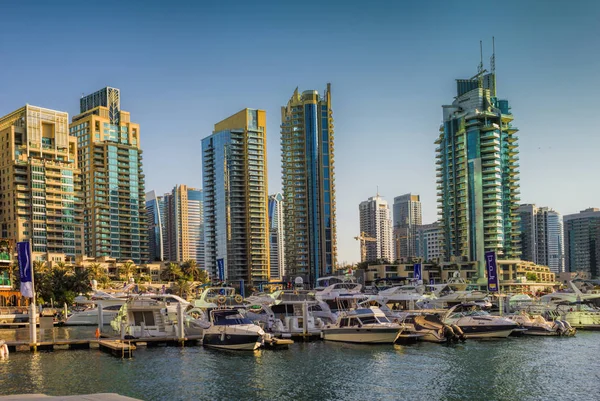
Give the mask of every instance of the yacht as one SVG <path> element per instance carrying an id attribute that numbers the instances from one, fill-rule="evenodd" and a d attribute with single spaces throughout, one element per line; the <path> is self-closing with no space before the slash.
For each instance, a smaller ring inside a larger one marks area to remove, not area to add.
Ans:
<path id="1" fill-rule="evenodd" d="M 6 325 L 23 323 L 24 324 L 29 322 L 29 313 L 27 307 L 0 307 L 0 326 Z"/>
<path id="2" fill-rule="evenodd" d="M 193 306 L 206 310 L 221 307 L 225 307 L 242 306 L 244 299 L 240 294 L 236 294 L 236 289 L 232 287 L 208 287 L 204 289 L 199 298 L 193 301 Z"/>
<path id="3" fill-rule="evenodd" d="M 342 313 L 335 324 L 326 325 L 323 329 L 323 340 L 354 343 L 391 344 L 395 343 L 401 333 L 403 328 L 400 324 L 390 322 L 388 318 L 377 308 L 372 307 L 367 309 L 357 309 Z"/>
<path id="4" fill-rule="evenodd" d="M 124 298 L 113 303 L 109 303 L 104 301 L 98 301 L 94 304 L 89 305 L 86 307 L 77 307 L 73 309 L 71 314 L 62 322 L 63 325 L 72 326 L 95 326 L 99 325 L 99 312 L 98 308 L 101 308 L 102 318 L 102 325 L 109 324 L 117 315 L 122 306 L 126 301 Z"/>
<path id="5" fill-rule="evenodd" d="M 477 290 L 453 290 L 450 284 L 437 284 L 433 285 L 429 285 L 431 299 L 427 300 L 422 306 L 424 309 L 450 307 L 463 303 L 470 302 L 476 302 L 480 303 L 484 306 L 491 307 L 491 303 L 488 302 L 488 294 L 485 292 Z"/>
<path id="6" fill-rule="evenodd" d="M 571 336 L 575 335 L 576 331 L 568 322 L 559 320 L 551 321 L 546 320 L 542 315 L 532 315 L 522 312 L 517 314 L 507 315 L 508 318 L 514 321 L 526 330 L 522 333 L 525 335 L 536 336 Z"/>
<path id="7" fill-rule="evenodd" d="M 477 303 L 464 303 L 455 306 L 450 309 L 442 321 L 452 326 L 456 325 L 463 331 L 466 338 L 506 338 L 514 331 L 520 328 L 516 322 L 503 317 L 490 315 L 487 311 L 483 310 L 481 305 Z"/>
<path id="8" fill-rule="evenodd" d="M 213 309 L 209 312 L 209 316 L 211 325 L 204 330 L 203 344 L 208 347 L 215 348 L 233 350 L 254 350 L 260 347 L 264 341 L 265 333 L 262 328 L 254 324 L 237 309 Z"/>
<path id="9" fill-rule="evenodd" d="M 123 328 L 125 331 L 124 335 L 131 336 L 136 338 L 153 337 L 173 337 L 179 335 L 178 328 L 178 319 L 179 313 L 185 313 L 185 310 L 189 307 L 190 303 L 175 295 L 171 294 L 150 294 L 131 297 L 121 307 L 117 315 L 110 323 L 113 330 L 119 334 Z M 185 316 L 183 318 L 185 322 Z"/>
<path id="10" fill-rule="evenodd" d="M 303 302 L 290 302 L 280 303 L 276 305 L 263 305 L 257 304 L 246 307 L 246 317 L 262 327 L 266 332 L 271 334 L 276 337 L 290 338 L 293 337 L 312 337 L 321 335 L 321 330 L 324 325 L 323 321 L 319 317 L 315 318 L 309 311 L 309 303 L 305 301 Z"/>

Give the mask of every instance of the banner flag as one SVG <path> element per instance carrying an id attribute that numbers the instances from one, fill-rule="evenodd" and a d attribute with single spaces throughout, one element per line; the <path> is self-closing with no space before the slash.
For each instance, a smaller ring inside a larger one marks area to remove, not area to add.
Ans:
<path id="1" fill-rule="evenodd" d="M 33 276 L 31 254 L 30 246 L 29 242 L 17 242 L 17 249 L 18 261 L 20 276 L 20 292 L 23 297 L 32 298 L 34 297 L 33 282 Z"/>
<path id="2" fill-rule="evenodd" d="M 495 251 L 489 251 L 485 253 L 486 268 L 488 277 L 488 292 L 499 292 L 499 281 L 498 276 L 496 259 L 496 255 Z"/>

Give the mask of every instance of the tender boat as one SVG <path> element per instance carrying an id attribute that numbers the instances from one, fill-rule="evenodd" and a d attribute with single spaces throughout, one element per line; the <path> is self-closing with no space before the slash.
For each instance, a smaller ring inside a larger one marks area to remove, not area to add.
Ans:
<path id="1" fill-rule="evenodd" d="M 380 344 L 391 344 L 395 343 L 401 333 L 403 328 L 400 324 L 390 322 L 383 312 L 377 308 L 372 307 L 365 309 L 358 309 L 341 313 L 336 323 L 328 325 L 323 328 L 323 336 L 324 340 L 333 341 L 355 343 Z"/>
<path id="2" fill-rule="evenodd" d="M 444 323 L 437 315 L 433 314 L 421 315 L 409 314 L 402 322 L 406 328 L 406 331 L 419 335 L 419 340 L 422 341 L 438 343 L 448 343 L 452 342 L 465 341 L 466 337 L 462 330 L 457 326 Z"/>
<path id="3" fill-rule="evenodd" d="M 447 313 L 443 320 L 444 323 L 458 326 L 463 332 L 466 338 L 506 338 L 514 331 L 519 329 L 519 325 L 515 322 L 509 319 L 503 317 L 490 315 L 487 311 L 483 310 L 480 304 L 474 303 L 464 303 L 452 307 Z"/>
<path id="4" fill-rule="evenodd" d="M 254 350 L 260 347 L 264 341 L 265 333 L 262 328 L 254 324 L 237 309 L 214 309 L 209 312 L 211 326 L 204 330 L 203 344 L 208 347 L 215 348 L 233 350 Z"/>
<path id="5" fill-rule="evenodd" d="M 525 329 L 526 329 L 523 333 L 524 335 L 537 336 L 571 336 L 575 335 L 576 331 L 567 321 L 556 320 L 554 321 L 547 321 L 542 315 L 530 315 L 524 312 L 506 316 L 510 319 L 514 321 Z"/>

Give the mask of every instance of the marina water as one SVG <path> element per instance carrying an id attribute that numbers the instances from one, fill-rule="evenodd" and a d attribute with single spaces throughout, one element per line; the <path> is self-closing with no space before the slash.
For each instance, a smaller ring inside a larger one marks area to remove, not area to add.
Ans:
<path id="1" fill-rule="evenodd" d="M 400 399 L 423 400 L 592 400 L 600 398 L 600 332 L 580 332 L 573 338 L 547 337 L 527 337 L 496 340 L 469 340 L 465 343 L 451 346 L 423 343 L 408 346 L 370 345 L 356 345 L 324 342 L 296 343 L 288 350 L 260 350 L 253 352 L 229 352 L 196 347 L 139 348 L 132 359 L 119 359 L 96 350 L 12 353 L 8 360 L 0 360 L 0 395 L 20 393 L 42 393 L 52 395 L 66 395 L 111 392 L 146 400 L 254 400 L 258 399 L 347 400 L 395 400 Z"/>

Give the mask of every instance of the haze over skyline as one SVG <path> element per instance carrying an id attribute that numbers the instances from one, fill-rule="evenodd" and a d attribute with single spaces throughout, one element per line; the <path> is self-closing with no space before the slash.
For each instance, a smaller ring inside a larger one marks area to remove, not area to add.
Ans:
<path id="1" fill-rule="evenodd" d="M 359 203 L 379 192 L 392 205 L 394 197 L 410 192 L 421 195 L 424 224 L 436 221 L 435 141 L 442 118 L 442 105 L 451 103 L 455 94 L 455 79 L 475 76 L 479 58 L 479 39 L 484 41 L 484 66 L 489 69 L 492 36 L 496 37 L 496 64 L 498 96 L 510 100 L 519 136 L 522 203 L 535 203 L 568 214 L 600 204 L 600 188 L 596 184 L 600 163 L 595 151 L 600 148 L 594 97 L 600 91 L 600 56 L 598 52 L 600 3 L 587 1 L 571 4 L 555 1 L 490 4 L 478 2 L 412 4 L 396 2 L 367 3 L 350 1 L 339 5 L 315 2 L 250 4 L 245 2 L 211 3 L 192 2 L 123 4 L 109 1 L 98 5 L 79 2 L 3 4 L 4 23 L 0 27 L 0 50 L 6 57 L 0 67 L 0 116 L 12 112 L 26 103 L 68 112 L 71 117 L 79 113 L 79 97 L 109 85 L 121 89 L 121 105 L 140 126 L 147 189 L 161 194 L 180 184 L 202 188 L 200 140 L 211 134 L 215 123 L 247 107 L 267 110 L 269 193 L 281 191 L 280 112 L 296 88 L 322 90 L 331 81 L 335 130 L 335 164 L 339 261 L 358 261 Z"/>

